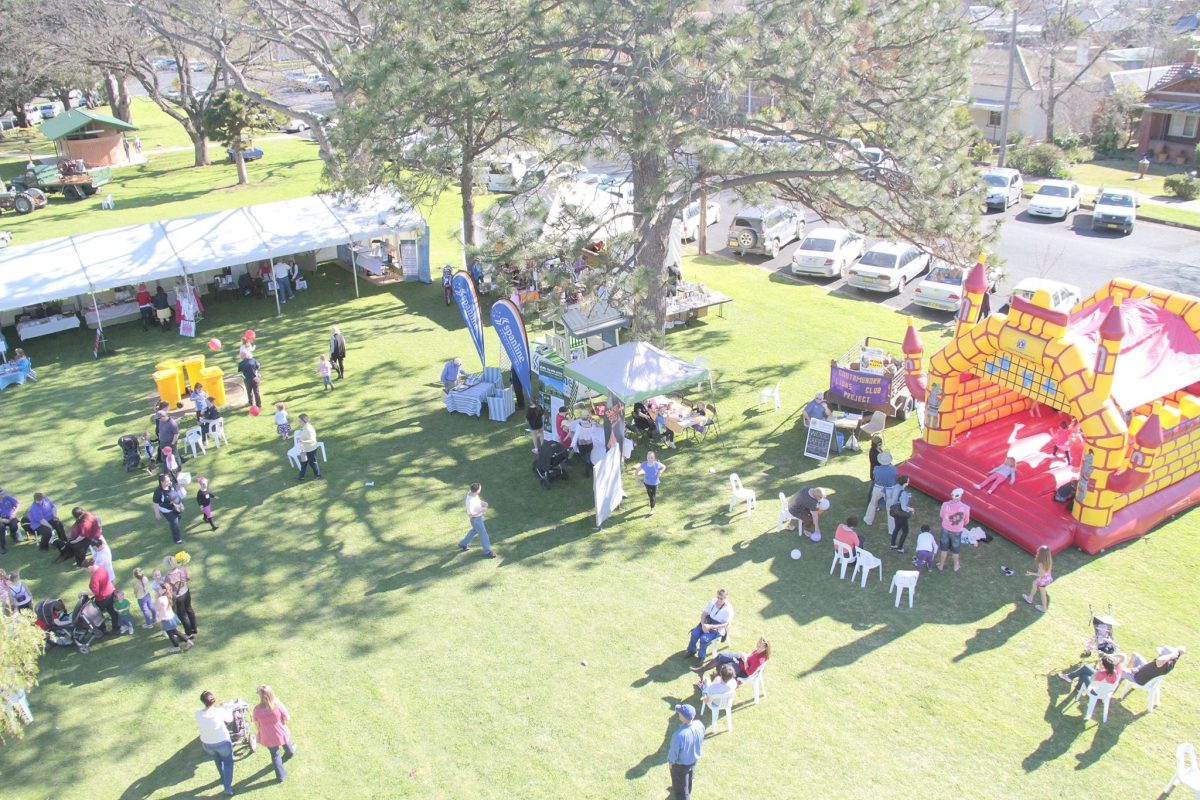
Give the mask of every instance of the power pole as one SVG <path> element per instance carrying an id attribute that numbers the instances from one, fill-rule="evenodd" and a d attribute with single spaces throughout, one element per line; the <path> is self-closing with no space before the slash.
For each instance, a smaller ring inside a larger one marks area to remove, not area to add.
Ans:
<path id="1" fill-rule="evenodd" d="M 1012 19 L 1010 33 L 1010 43 L 1008 63 L 1008 72 L 1001 126 L 999 148 L 998 167 L 1004 168 L 1007 148 L 1007 139 L 1017 51 L 1017 24 L 1018 18 L 1017 9 L 1014 4 L 1012 11 Z"/>

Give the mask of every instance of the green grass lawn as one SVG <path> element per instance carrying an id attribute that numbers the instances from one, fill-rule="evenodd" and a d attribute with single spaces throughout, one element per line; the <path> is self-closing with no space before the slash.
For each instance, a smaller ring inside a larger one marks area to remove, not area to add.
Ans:
<path id="1" fill-rule="evenodd" d="M 1131 188 L 1147 196 L 1168 196 L 1162 181 L 1167 177 L 1185 172 L 1188 168 L 1178 165 L 1152 163 L 1148 168 L 1145 178 L 1138 179 L 1136 160 L 1100 160 L 1071 166 L 1071 173 L 1074 180 L 1082 184 L 1098 187 Z"/>
<path id="2" fill-rule="evenodd" d="M 23 741 L 0 748 L 2 794 L 28 800 L 186 798 L 218 795 L 215 770 L 197 745 L 192 714 L 202 689 L 250 699 L 258 683 L 271 682 L 292 712 L 299 750 L 286 784 L 275 788 L 265 753 L 237 761 L 237 792 L 262 788 L 276 798 L 663 798 L 672 703 L 695 699 L 681 647 L 703 604 L 724 585 L 737 611 L 731 645 L 742 651 L 764 634 L 774 643 L 766 698 L 756 707 L 746 686 L 739 693 L 734 732 L 709 737 L 697 779 L 697 796 L 820 797 L 1034 797 L 1153 796 L 1173 773 L 1175 744 L 1195 737 L 1197 668 L 1187 660 L 1166 681 L 1164 706 L 1145 716 L 1143 694 L 1113 707 L 1108 725 L 1086 724 L 1051 671 L 1072 665 L 1087 632 L 1088 604 L 1113 604 L 1124 646 L 1144 652 L 1163 642 L 1195 644 L 1193 573 L 1200 558 L 1200 516 L 1192 511 L 1140 540 L 1091 558 L 1072 551 L 1057 558 L 1050 613 L 1041 616 L 1020 602 L 1032 558 L 1002 540 L 965 553 L 962 573 L 923 576 L 914 609 L 893 609 L 886 581 L 908 562 L 882 547 L 882 522 L 866 536 L 885 561 L 886 579 L 861 588 L 827 575 L 832 546 L 773 533 L 778 495 L 810 482 L 836 488 L 832 517 L 863 511 L 865 455 L 832 458 L 823 468 L 803 458 L 799 404 L 827 382 L 828 362 L 865 334 L 901 339 L 904 318 L 867 300 L 714 258 L 689 261 L 685 272 L 734 298 L 723 318 L 713 315 L 669 334 L 668 349 L 688 359 L 703 355 L 714 371 L 723 434 L 667 452 L 659 514 L 650 519 L 640 487 L 627 477 L 628 498 L 601 532 L 594 531 L 590 487 L 579 468 L 547 492 L 535 482 L 522 419 L 501 423 L 445 413 L 436 382 L 442 362 L 457 354 L 477 368 L 468 335 L 436 284 L 365 289 L 355 300 L 347 272 L 325 266 L 280 318 L 270 302 L 214 297 L 196 342 L 124 325 L 108 329 L 117 353 L 94 362 L 82 331 L 28 342 L 40 381 L 4 391 L 3 486 L 27 503 L 34 490 L 46 491 L 64 511 L 80 503 L 102 516 L 121 578 L 178 550 L 150 512 L 150 481 L 122 470 L 117 437 L 146 427 L 155 362 L 199 351 L 210 335 L 228 343 L 212 361 L 231 371 L 240 331 L 257 330 L 266 401 L 310 414 L 329 453 L 323 480 L 297 484 L 267 414 L 228 411 L 229 445 L 186 465 L 212 479 L 219 532 L 208 532 L 190 500 L 185 517 L 200 635 L 192 652 L 171 655 L 150 631 L 98 644 L 87 657 L 60 648 L 47 653 L 31 700 L 37 719 Z M 85 585 L 84 576 L 23 545 L 0 561 L 22 571 L 37 596 L 70 596 Z M 497 561 L 453 549 L 465 529 L 462 498 L 472 480 L 483 481 Z M 347 379 L 325 394 L 312 370 L 333 323 L 349 340 Z M 736 471 L 761 500 L 756 514 L 728 513 L 728 473 Z M 439 207 L 436 259 L 452 258 L 452 214 Z M 885 438 L 898 459 L 909 455 L 912 421 L 889 429 Z M 756 408 L 758 391 L 782 379 L 783 411 Z M 930 351 L 945 327 L 921 322 Z M 934 519 L 934 503 L 924 499 L 913 525 Z M 489 359 L 497 362 L 498 344 L 488 331 Z"/>

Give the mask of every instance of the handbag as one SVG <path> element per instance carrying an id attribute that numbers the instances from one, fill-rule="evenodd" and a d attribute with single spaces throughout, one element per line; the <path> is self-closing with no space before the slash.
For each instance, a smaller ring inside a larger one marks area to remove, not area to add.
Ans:
<path id="1" fill-rule="evenodd" d="M 903 509 L 899 501 L 897 501 L 890 506 L 889 513 L 893 518 L 906 520 L 910 518 L 912 514 L 912 512 Z"/>

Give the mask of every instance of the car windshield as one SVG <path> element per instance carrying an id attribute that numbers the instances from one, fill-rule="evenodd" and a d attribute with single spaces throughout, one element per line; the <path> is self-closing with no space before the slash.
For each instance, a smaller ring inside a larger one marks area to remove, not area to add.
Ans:
<path id="1" fill-rule="evenodd" d="M 861 257 L 859 262 L 861 265 L 891 269 L 896 266 L 896 255 L 891 253 L 887 253 L 876 251 L 869 251 Z"/>
<path id="2" fill-rule="evenodd" d="M 818 252 L 832 252 L 837 244 L 836 240 L 832 239 L 812 237 L 807 237 L 801 244 L 799 249 L 802 250 Z"/>
<path id="3" fill-rule="evenodd" d="M 1059 197 L 1069 197 L 1069 191 L 1066 187 L 1058 186 L 1043 186 L 1038 189 L 1037 194 L 1042 196 Z"/>
<path id="4" fill-rule="evenodd" d="M 982 176 L 984 180 L 990 187 L 1001 188 L 1006 188 L 1008 185 L 1008 179 L 999 175 L 990 174 Z"/>
<path id="5" fill-rule="evenodd" d="M 1126 207 L 1131 207 L 1134 205 L 1132 197 L 1128 195 L 1108 193 L 1104 193 L 1097 199 L 1097 204 Z"/>
<path id="6" fill-rule="evenodd" d="M 512 165 L 504 162 L 494 162 L 489 165 L 489 173 L 495 175 L 512 175 Z"/>
<path id="7" fill-rule="evenodd" d="M 961 285 L 963 280 L 963 271 L 957 267 L 949 266 L 939 266 L 931 269 L 928 275 L 927 280 L 934 283 L 954 285 L 957 286 Z"/>

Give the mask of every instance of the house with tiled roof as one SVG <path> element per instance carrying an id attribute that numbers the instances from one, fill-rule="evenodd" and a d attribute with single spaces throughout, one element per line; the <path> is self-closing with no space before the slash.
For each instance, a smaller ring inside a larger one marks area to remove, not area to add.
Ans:
<path id="1" fill-rule="evenodd" d="M 1200 142 L 1200 66 L 1197 62 L 1197 49 L 1192 49 L 1187 54 L 1183 63 L 1175 65 L 1146 93 L 1143 105 L 1144 111 L 1139 128 L 1138 139 L 1139 152 L 1150 153 L 1155 161 L 1183 164 L 1195 164 L 1197 157 L 1196 147 Z"/>

